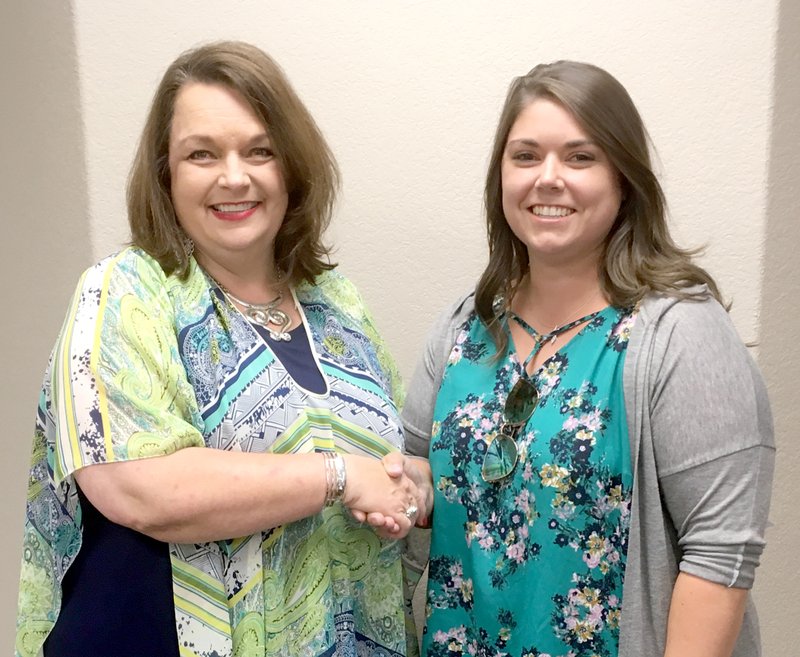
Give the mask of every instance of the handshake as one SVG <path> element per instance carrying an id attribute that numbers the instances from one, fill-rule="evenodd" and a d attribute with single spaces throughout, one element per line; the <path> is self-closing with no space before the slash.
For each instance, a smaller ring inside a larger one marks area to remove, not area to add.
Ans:
<path id="1" fill-rule="evenodd" d="M 379 461 L 372 458 L 348 454 L 342 455 L 346 472 L 346 483 L 340 500 L 358 522 L 370 524 L 382 538 L 402 539 L 415 524 L 422 527 L 428 526 L 433 504 L 433 494 L 431 470 L 427 460 L 402 454 L 398 452 L 390 452 Z"/>

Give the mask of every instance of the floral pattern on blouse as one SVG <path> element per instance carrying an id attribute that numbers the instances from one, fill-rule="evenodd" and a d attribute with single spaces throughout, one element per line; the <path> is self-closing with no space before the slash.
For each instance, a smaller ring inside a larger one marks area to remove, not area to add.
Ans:
<path id="1" fill-rule="evenodd" d="M 502 424 L 506 396 L 523 372 L 512 346 L 502 358 L 493 360 L 494 344 L 481 321 L 472 315 L 458 335 L 447 364 L 435 408 L 430 454 L 436 497 L 428 585 L 423 653 L 432 657 L 464 656 L 616 657 L 630 516 L 632 470 L 622 390 L 622 366 L 635 310 L 609 307 L 599 313 L 531 375 L 540 397 L 536 411 L 516 437 L 518 461 L 511 475 L 497 483 L 486 483 L 481 476 L 483 457 Z"/>

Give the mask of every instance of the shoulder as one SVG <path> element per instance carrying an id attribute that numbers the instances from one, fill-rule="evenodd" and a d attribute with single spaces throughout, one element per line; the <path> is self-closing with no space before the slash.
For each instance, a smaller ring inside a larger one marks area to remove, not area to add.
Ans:
<path id="1" fill-rule="evenodd" d="M 297 286 L 295 292 L 301 302 L 310 303 L 322 301 L 339 309 L 354 317 L 360 316 L 364 311 L 364 302 L 354 283 L 337 269 L 324 271 L 316 277 L 313 283 L 303 282 Z"/>
<path id="2" fill-rule="evenodd" d="M 677 427 L 683 415 L 697 423 L 702 414 L 714 415 L 719 426 L 719 416 L 734 418 L 739 425 L 747 420 L 742 415 L 760 419 L 761 428 L 753 428 L 752 435 L 767 435 L 771 432 L 768 394 L 758 366 L 740 337 L 726 309 L 711 296 L 700 299 L 683 299 L 656 297 L 646 299 L 640 308 L 642 324 L 639 337 L 641 359 L 633 371 L 644 374 L 653 402 L 665 407 L 674 401 L 670 422 Z M 732 445 L 735 441 L 729 437 L 726 441 Z"/>
<path id="3" fill-rule="evenodd" d="M 685 298 L 661 295 L 650 295 L 644 299 L 640 307 L 640 331 L 648 335 L 653 347 L 670 347 L 673 351 L 683 346 L 706 349 L 713 353 L 722 350 L 747 351 L 726 309 L 710 295 Z"/>
<path id="4" fill-rule="evenodd" d="M 106 257 L 84 271 L 77 285 L 70 307 L 68 316 L 85 326 L 105 325 L 112 318 L 133 313 L 133 317 L 149 316 L 166 322 L 172 317 L 171 284 L 178 284 L 177 278 L 167 277 L 157 261 L 138 248 L 130 247 Z"/>
<path id="5" fill-rule="evenodd" d="M 158 262 L 146 253 L 137 247 L 129 247 L 104 258 L 94 265 L 85 270 L 81 278 L 83 286 L 109 291 L 122 287 L 145 292 L 149 290 L 166 287 L 167 277 Z"/>
<path id="6" fill-rule="evenodd" d="M 427 456 L 434 405 L 443 376 L 447 361 L 460 330 L 474 315 L 474 291 L 470 291 L 461 295 L 441 312 L 429 331 L 425 349 L 418 363 L 409 387 L 409 394 L 402 412 L 402 417 L 406 435 L 406 446 L 409 453 L 421 456 Z"/>
<path id="7" fill-rule="evenodd" d="M 474 300 L 474 290 L 470 290 L 457 298 L 455 302 L 445 308 L 436 319 L 429 333 L 429 344 L 433 342 L 445 342 L 447 347 L 451 347 L 456 335 L 461 327 L 473 316 L 475 311 Z"/>
<path id="8" fill-rule="evenodd" d="M 674 323 L 682 318 L 689 319 L 707 317 L 714 315 L 727 317 L 727 313 L 723 307 L 707 290 L 706 286 L 697 286 L 686 289 L 687 297 L 651 293 L 644 298 L 641 303 L 641 310 L 648 319 L 668 320 Z"/>
<path id="9" fill-rule="evenodd" d="M 440 313 L 428 333 L 423 361 L 428 372 L 438 382 L 442 378 L 446 364 L 459 333 L 464 326 L 475 315 L 474 300 L 474 290 L 470 291 L 460 296 Z"/>
<path id="10" fill-rule="evenodd" d="M 652 441 L 660 477 L 757 446 L 774 447 L 774 433 L 768 393 L 761 372 L 724 307 L 712 298 L 700 299 L 648 298 L 642 303 L 638 342 L 641 346 L 629 369 L 626 362 L 626 403 L 634 428 Z M 648 416 L 647 429 L 638 421 L 644 415 Z"/>

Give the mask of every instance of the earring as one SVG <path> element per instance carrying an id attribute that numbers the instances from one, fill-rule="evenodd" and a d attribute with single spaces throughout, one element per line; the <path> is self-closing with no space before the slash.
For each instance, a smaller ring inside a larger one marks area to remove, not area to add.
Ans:
<path id="1" fill-rule="evenodd" d="M 193 255 L 195 247 L 193 240 L 189 236 L 184 236 L 182 243 L 183 250 L 187 261 Z"/>
<path id="2" fill-rule="evenodd" d="M 179 242 L 173 249 L 176 265 L 179 267 L 184 267 L 188 264 L 194 252 L 194 241 L 181 231 L 182 237 L 179 237 Z"/>

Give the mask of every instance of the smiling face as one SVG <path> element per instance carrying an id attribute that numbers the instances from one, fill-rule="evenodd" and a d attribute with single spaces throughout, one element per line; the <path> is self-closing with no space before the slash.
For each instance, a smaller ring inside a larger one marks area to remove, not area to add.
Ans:
<path id="1" fill-rule="evenodd" d="M 547 99 L 539 98 L 529 103 L 518 115 L 509 132 L 501 164 L 502 204 L 506 220 L 514 233 L 527 247 L 531 264 L 546 263 L 551 265 L 584 264 L 596 265 L 603 252 L 603 245 L 616 218 L 622 200 L 618 174 L 601 148 L 593 142 L 569 112 L 557 103 Z"/>
<path id="2" fill-rule="evenodd" d="M 274 241 L 287 209 L 288 196 L 281 168 L 272 150 L 267 128 L 237 93 L 221 85 L 190 82 L 181 89 L 176 98 L 169 143 L 169 160 L 172 202 L 181 227 L 194 242 L 196 259 L 214 277 L 221 268 L 236 272 L 249 266 L 266 267 L 270 276 Z"/>

